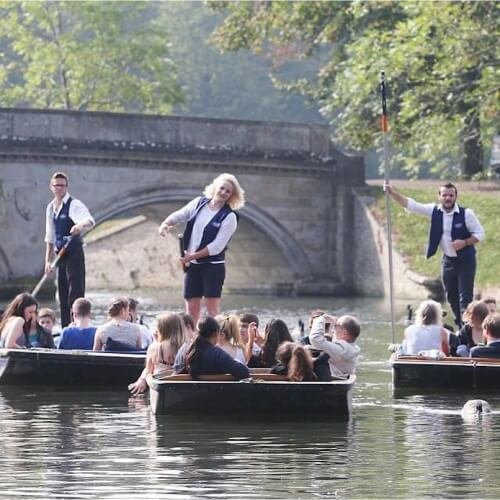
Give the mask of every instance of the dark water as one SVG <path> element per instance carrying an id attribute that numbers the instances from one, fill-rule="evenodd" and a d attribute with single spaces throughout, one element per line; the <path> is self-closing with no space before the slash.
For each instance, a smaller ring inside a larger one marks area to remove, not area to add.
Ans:
<path id="1" fill-rule="evenodd" d="M 146 399 L 129 399 L 126 392 L 80 392 L 17 390 L 0 390 L 0 420 L 2 432 L 0 443 L 0 497 L 53 498 L 364 498 L 470 497 L 500 498 L 500 445 L 497 439 L 500 429 L 500 413 L 478 421 L 464 421 L 460 415 L 462 404 L 473 396 L 487 398 L 495 409 L 500 409 L 500 397 L 486 394 L 393 395 L 386 348 L 390 341 L 389 326 L 384 305 L 376 301 L 232 298 L 224 301 L 228 309 L 240 310 L 250 303 L 265 321 L 273 316 L 283 317 L 292 328 L 314 307 L 320 306 L 338 313 L 355 312 L 362 318 L 363 328 L 360 343 L 363 355 L 353 396 L 353 416 L 350 422 L 336 422 L 326 418 L 318 419 L 234 417 L 152 417 Z M 149 298 L 141 297 L 146 313 L 177 306 L 175 299 L 164 297 Z M 93 295 L 95 301 L 105 300 L 106 296 Z"/>

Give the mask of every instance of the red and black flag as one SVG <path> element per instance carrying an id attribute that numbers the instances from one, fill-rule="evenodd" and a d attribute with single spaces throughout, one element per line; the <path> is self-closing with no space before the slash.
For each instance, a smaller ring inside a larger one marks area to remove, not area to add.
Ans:
<path id="1" fill-rule="evenodd" d="M 382 103 L 382 107 L 381 126 L 382 130 L 384 133 L 388 132 L 389 127 L 387 114 L 386 93 L 385 78 L 385 74 L 382 70 L 380 78 L 380 87 Z"/>

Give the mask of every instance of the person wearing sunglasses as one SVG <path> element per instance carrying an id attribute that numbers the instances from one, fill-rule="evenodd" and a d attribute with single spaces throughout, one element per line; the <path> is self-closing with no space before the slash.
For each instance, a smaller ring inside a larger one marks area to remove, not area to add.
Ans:
<path id="1" fill-rule="evenodd" d="M 74 301 L 78 298 L 85 296 L 85 263 L 81 233 L 89 230 L 94 226 L 95 222 L 86 206 L 79 200 L 72 198 L 68 192 L 68 176 L 62 172 L 55 172 L 50 179 L 50 189 L 54 197 L 52 201 L 47 205 L 46 214 L 46 229 L 45 240 L 46 244 L 45 265 L 45 273 L 51 273 L 51 263 L 57 253 L 69 242 L 63 256 L 59 261 L 57 271 L 57 279 L 61 316 L 61 325 L 64 329 L 71 321 L 71 308 Z"/>

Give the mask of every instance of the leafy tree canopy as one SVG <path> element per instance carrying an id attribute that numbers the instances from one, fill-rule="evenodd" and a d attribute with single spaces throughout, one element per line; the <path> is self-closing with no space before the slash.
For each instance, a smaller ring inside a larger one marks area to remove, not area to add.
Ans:
<path id="1" fill-rule="evenodd" d="M 351 148 L 365 149 L 382 145 L 379 122 L 380 104 L 378 85 L 380 70 L 386 71 L 389 90 L 389 109 L 395 166 L 414 176 L 426 171 L 443 176 L 470 176 L 482 169 L 484 162 L 482 152 L 491 148 L 491 140 L 500 127 L 498 119 L 499 85 L 499 25 L 500 3 L 494 1 L 474 2 L 400 2 L 394 1 L 372 2 L 284 2 L 280 1 L 240 2 L 213 1 L 208 4 L 215 10 L 228 11 L 229 15 L 213 35 L 213 40 L 223 50 L 232 52 L 246 47 L 257 53 L 274 52 L 305 59 L 325 46 L 330 50 L 330 57 L 313 79 L 299 78 L 286 81 L 275 77 L 275 83 L 282 88 L 298 91 L 315 99 L 333 126 L 334 139 Z"/>
<path id="2" fill-rule="evenodd" d="M 67 1 L 9 2 L 0 3 L 0 46 L 3 50 L 3 64 L 0 68 L 0 93 L 3 105 L 82 110 L 133 111 L 162 113 L 170 111 L 174 104 L 182 101 L 182 92 L 177 80 L 177 70 L 169 56 L 168 32 L 155 18 L 155 6 L 146 2 L 99 2 L 89 1 L 73 2 Z"/>

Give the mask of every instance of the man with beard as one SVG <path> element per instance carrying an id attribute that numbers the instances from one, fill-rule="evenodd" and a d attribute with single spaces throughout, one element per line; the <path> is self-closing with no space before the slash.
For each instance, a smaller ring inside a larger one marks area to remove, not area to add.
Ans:
<path id="1" fill-rule="evenodd" d="M 475 214 L 471 209 L 462 207 L 457 204 L 457 187 L 451 183 L 447 183 L 439 187 L 438 196 L 439 204 L 423 204 L 401 194 L 387 181 L 384 184 L 384 188 L 394 200 L 408 211 L 428 217 L 431 221 L 427 251 L 427 258 L 432 257 L 440 246 L 443 251 L 443 256 L 441 266 L 441 276 L 447 299 L 455 317 L 455 323 L 459 328 L 462 324 L 462 313 L 473 298 L 474 280 L 476 268 L 476 252 L 474 246 L 484 238 L 484 230 Z"/>

